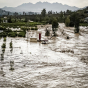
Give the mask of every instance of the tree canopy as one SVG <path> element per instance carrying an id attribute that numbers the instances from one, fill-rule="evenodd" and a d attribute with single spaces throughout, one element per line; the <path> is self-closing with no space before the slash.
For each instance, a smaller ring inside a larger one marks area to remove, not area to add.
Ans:
<path id="1" fill-rule="evenodd" d="M 52 29 L 54 36 L 56 36 L 56 32 L 58 27 L 58 22 L 56 18 L 54 18 L 52 24 Z"/>
<path id="2" fill-rule="evenodd" d="M 58 22 L 56 18 L 53 18 L 52 24 L 52 28 L 58 28 Z"/>
<path id="3" fill-rule="evenodd" d="M 70 21 L 69 16 L 68 16 L 65 21 L 65 25 L 68 27 L 70 23 Z"/>
<path id="4" fill-rule="evenodd" d="M 44 18 L 46 15 L 46 9 L 43 9 L 41 13 L 41 14 Z"/>

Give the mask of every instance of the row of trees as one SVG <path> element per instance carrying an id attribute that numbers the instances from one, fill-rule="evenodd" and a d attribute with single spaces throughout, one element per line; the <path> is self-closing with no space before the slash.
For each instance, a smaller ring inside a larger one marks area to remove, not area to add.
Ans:
<path id="1" fill-rule="evenodd" d="M 79 24 L 80 20 L 79 15 L 77 12 L 73 12 L 73 13 L 70 11 L 68 9 L 66 13 L 64 11 L 64 14 L 61 10 L 59 17 L 55 17 L 51 19 L 52 18 L 46 17 L 45 18 L 46 14 L 46 10 L 44 8 L 41 13 L 42 17 L 44 17 L 47 22 L 52 23 L 52 27 L 53 33 L 55 36 L 55 31 L 58 25 L 58 22 L 64 22 L 67 27 L 70 26 L 71 27 L 75 27 L 75 28 L 74 32 L 77 33 L 79 32 Z M 67 14 L 65 13 L 71 14 L 69 15 L 65 15 Z"/>
<path id="2" fill-rule="evenodd" d="M 65 21 L 65 24 L 68 28 L 68 26 L 72 27 L 76 27 L 75 28 L 74 32 L 77 33 L 79 32 L 79 25 L 80 19 L 79 18 L 79 14 L 78 14 L 75 12 L 69 16 L 68 15 Z"/>
<path id="3" fill-rule="evenodd" d="M 17 18 L 21 20 L 19 21 L 23 21 L 20 19 L 25 19 L 24 22 L 28 22 L 28 20 L 30 20 L 38 22 L 44 22 L 46 24 L 47 23 L 52 24 L 52 28 L 55 28 L 53 26 L 57 25 L 59 21 L 60 23 L 63 22 L 64 22 L 67 27 L 69 26 L 73 27 L 74 26 L 76 30 L 75 31 L 75 32 L 79 32 L 79 23 L 80 19 L 79 21 L 80 18 L 78 16 L 80 15 L 75 12 L 71 12 L 73 11 L 68 10 L 65 12 L 66 11 L 62 12 L 62 11 L 58 14 L 56 15 L 51 12 L 53 11 L 49 11 L 47 16 L 46 9 L 44 9 L 42 10 L 40 15 L 36 14 L 38 15 L 33 15 L 29 17 L 27 16 L 22 16 L 18 17 L 20 16 L 15 16 L 14 19 L 16 19 L 13 21 L 16 22 L 17 20 Z M 11 23 L 13 22 L 12 19 L 14 18 L 11 17 L 9 17 L 8 22 Z M 53 30 L 54 32 L 54 29 Z"/>

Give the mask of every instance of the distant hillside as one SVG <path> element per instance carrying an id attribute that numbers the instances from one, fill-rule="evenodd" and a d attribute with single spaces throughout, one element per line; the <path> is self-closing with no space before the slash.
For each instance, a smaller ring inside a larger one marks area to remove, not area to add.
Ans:
<path id="1" fill-rule="evenodd" d="M 15 7 L 7 7 L 1 8 L 1 9 L 12 12 L 24 12 L 22 11 L 27 12 L 31 12 L 29 11 L 36 12 L 42 12 L 40 11 L 44 8 L 48 11 L 52 10 L 53 11 L 55 12 L 58 11 L 56 12 L 65 11 L 68 9 L 69 10 L 75 11 L 73 10 L 77 10 L 80 8 L 73 6 L 63 5 L 60 3 L 54 3 L 42 2 L 44 3 L 40 2 L 35 3 L 37 4 L 27 3 L 25 3 L 19 6 Z"/>
<path id="2" fill-rule="evenodd" d="M 0 16 L 5 15 L 13 15 L 13 13 L 9 11 L 7 11 L 0 9 Z"/>

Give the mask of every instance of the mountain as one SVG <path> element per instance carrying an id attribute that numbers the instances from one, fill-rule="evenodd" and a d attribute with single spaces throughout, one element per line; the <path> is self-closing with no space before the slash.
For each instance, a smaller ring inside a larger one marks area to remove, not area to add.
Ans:
<path id="1" fill-rule="evenodd" d="M 77 10 L 80 8 L 73 6 L 64 5 L 60 3 L 56 3 L 42 2 L 44 3 L 40 2 L 35 3 L 37 4 L 27 3 L 25 3 L 16 7 L 7 7 L 1 8 L 1 9 L 12 12 L 24 12 L 22 11 L 27 12 L 31 12 L 29 11 L 34 12 L 41 12 L 41 10 L 45 8 L 47 10 L 45 11 L 50 11 L 51 10 L 55 12 L 58 11 L 56 12 L 65 11 L 68 9 L 69 10 L 75 11 L 73 10 Z"/>
<path id="2" fill-rule="evenodd" d="M 9 11 L 7 11 L 0 9 L 0 16 L 5 15 L 13 15 L 13 13 Z"/>

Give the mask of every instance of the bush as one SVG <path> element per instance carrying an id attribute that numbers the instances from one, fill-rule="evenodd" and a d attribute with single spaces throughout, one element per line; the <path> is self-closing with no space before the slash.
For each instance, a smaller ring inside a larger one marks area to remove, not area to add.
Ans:
<path id="1" fill-rule="evenodd" d="M 75 24 L 75 28 L 74 32 L 77 33 L 79 33 L 79 19 L 77 17 Z"/>
<path id="2" fill-rule="evenodd" d="M 0 30 L 4 30 L 2 31 L 6 30 L 6 27 L 4 27 L 0 26 Z"/>
<path id="3" fill-rule="evenodd" d="M 3 48 L 2 50 L 3 54 L 5 52 L 5 48 Z"/>
<path id="4" fill-rule="evenodd" d="M 6 41 L 6 37 L 4 37 L 4 41 Z"/>
<path id="5" fill-rule="evenodd" d="M 31 30 L 38 30 L 38 28 L 37 27 L 33 28 L 32 26 Z"/>
<path id="6" fill-rule="evenodd" d="M 28 29 L 25 27 L 21 27 L 21 30 L 26 31 Z"/>
<path id="7" fill-rule="evenodd" d="M 5 48 L 6 48 L 6 44 L 4 42 L 2 46 L 0 47 Z"/>
<path id="8" fill-rule="evenodd" d="M 68 27 L 70 23 L 70 20 L 68 16 L 65 21 L 66 28 L 67 27 Z"/>
<path id="9" fill-rule="evenodd" d="M 13 31 L 11 29 L 7 29 L 3 32 L 8 32 L 6 33 L 11 32 Z"/>
<path id="10" fill-rule="evenodd" d="M 45 36 L 50 36 L 50 32 L 51 31 L 47 30 L 46 29 Z"/>
<path id="11" fill-rule="evenodd" d="M 32 27 L 31 30 L 35 30 L 36 29 Z"/>
<path id="12" fill-rule="evenodd" d="M 12 40 L 10 43 L 10 48 L 12 48 Z"/>
<path id="13" fill-rule="evenodd" d="M 4 60 L 4 54 L 1 54 L 1 60 Z"/>
<path id="14" fill-rule="evenodd" d="M 6 37 L 7 35 L 7 33 L 3 32 L 1 34 L 0 32 L 0 37 Z"/>
<path id="15" fill-rule="evenodd" d="M 35 30 L 38 30 L 37 26 L 36 28 L 35 26 Z"/>
<path id="16" fill-rule="evenodd" d="M 80 23 L 80 26 L 88 26 L 88 23 Z"/>
<path id="17" fill-rule="evenodd" d="M 19 33 L 18 32 L 18 37 L 25 37 L 25 32 L 23 31 Z"/>
<path id="18" fill-rule="evenodd" d="M 8 35 L 10 37 L 16 37 L 17 36 L 17 32 L 9 32 Z"/>

